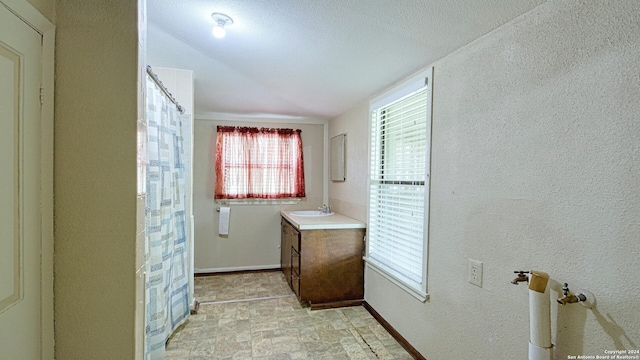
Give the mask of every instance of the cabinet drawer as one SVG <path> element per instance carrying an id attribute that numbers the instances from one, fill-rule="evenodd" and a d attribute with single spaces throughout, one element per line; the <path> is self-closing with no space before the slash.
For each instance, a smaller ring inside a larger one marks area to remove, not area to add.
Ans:
<path id="1" fill-rule="evenodd" d="M 297 297 L 300 301 L 300 253 L 292 245 L 291 250 L 291 273 L 290 278 L 291 280 L 290 285 Z"/>
<path id="2" fill-rule="evenodd" d="M 291 245 L 293 249 L 299 253 L 300 251 L 300 234 L 298 230 L 292 227 L 290 227 L 291 233 L 290 232 Z"/>
<path id="3" fill-rule="evenodd" d="M 300 275 L 300 254 L 292 245 L 291 252 L 291 275 L 293 276 L 295 275 L 299 277 Z"/>
<path id="4" fill-rule="evenodd" d="M 291 287 L 295 294 L 299 301 L 300 299 L 301 301 L 300 294 L 300 280 L 299 276 L 292 272 L 291 279 Z"/>

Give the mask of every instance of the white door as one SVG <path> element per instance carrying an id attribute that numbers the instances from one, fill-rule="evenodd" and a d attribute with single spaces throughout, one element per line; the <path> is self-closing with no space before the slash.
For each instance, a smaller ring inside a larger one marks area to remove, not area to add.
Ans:
<path id="1" fill-rule="evenodd" d="M 40 359 L 42 355 L 43 328 L 42 319 L 41 257 L 42 243 L 41 175 L 40 170 L 41 152 L 41 110 L 40 99 L 42 36 L 0 4 L 0 358 L 22 360 Z M 43 299 L 47 302 L 53 299 Z"/>

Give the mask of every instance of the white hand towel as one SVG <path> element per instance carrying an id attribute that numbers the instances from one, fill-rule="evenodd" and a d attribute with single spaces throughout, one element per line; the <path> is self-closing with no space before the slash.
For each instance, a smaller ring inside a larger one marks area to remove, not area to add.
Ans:
<path id="1" fill-rule="evenodd" d="M 230 211 L 230 207 L 220 207 L 219 222 L 219 235 L 228 235 L 229 229 Z"/>

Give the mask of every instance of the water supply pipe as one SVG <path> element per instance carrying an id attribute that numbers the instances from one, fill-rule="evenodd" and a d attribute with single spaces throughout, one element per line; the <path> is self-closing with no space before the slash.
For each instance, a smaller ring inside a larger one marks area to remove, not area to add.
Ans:
<path id="1" fill-rule="evenodd" d="M 546 273 L 539 271 L 532 270 L 530 271 L 514 271 L 519 275 L 511 282 L 514 284 L 528 280 L 529 284 L 529 306 L 530 328 L 530 336 L 528 358 L 530 360 L 553 360 L 553 346 L 551 342 L 550 298 L 547 288 L 549 277 Z"/>

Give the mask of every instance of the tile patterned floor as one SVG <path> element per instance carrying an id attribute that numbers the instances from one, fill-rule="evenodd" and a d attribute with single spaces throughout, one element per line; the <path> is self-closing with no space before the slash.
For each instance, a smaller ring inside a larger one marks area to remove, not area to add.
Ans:
<path id="1" fill-rule="evenodd" d="M 269 272 L 195 277 L 195 295 L 201 304 L 197 315 L 193 315 L 169 340 L 166 349 L 166 360 L 261 359 L 323 359 L 330 360 L 353 359 L 413 359 L 362 306 L 312 311 L 307 307 L 301 306 L 287 285 L 282 272 Z"/>

